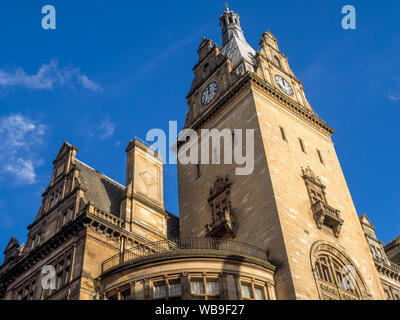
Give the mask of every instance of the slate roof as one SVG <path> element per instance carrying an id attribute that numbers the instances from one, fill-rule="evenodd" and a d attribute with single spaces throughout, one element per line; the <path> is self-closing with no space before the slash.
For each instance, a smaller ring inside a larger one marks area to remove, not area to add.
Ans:
<path id="1" fill-rule="evenodd" d="M 231 62 L 233 67 L 243 58 L 247 61 L 254 65 L 255 65 L 255 57 L 254 59 L 256 53 L 254 49 L 248 44 L 244 38 L 240 39 L 238 35 L 234 34 L 227 44 L 224 45 L 221 49 L 222 54 L 231 58 Z"/>
<path id="2" fill-rule="evenodd" d="M 75 158 L 77 167 L 79 171 L 78 181 L 88 190 L 85 193 L 85 200 L 93 202 L 94 206 L 101 210 L 114 215 L 120 218 L 120 202 L 125 191 L 125 187 L 82 162 Z"/>
<path id="3" fill-rule="evenodd" d="M 91 201 L 95 207 L 105 212 L 110 213 L 120 218 L 120 203 L 125 191 L 125 187 L 112 179 L 106 176 L 77 159 L 75 159 L 77 168 L 79 170 L 78 181 L 86 188 L 85 197 L 85 201 Z M 180 234 L 179 218 L 170 212 L 166 211 L 168 215 L 167 224 L 167 235 L 168 239 L 172 239 L 179 238 Z"/>

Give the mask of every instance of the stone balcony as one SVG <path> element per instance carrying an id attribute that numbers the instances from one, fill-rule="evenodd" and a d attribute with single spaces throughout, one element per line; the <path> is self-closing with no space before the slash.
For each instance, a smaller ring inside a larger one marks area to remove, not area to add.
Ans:
<path id="1" fill-rule="evenodd" d="M 205 225 L 206 231 L 206 236 L 208 237 L 212 237 L 221 238 L 227 235 L 235 236 L 235 234 L 233 230 L 233 224 L 230 212 L 227 209 L 224 213 L 216 215 L 211 224 L 207 224 Z"/>
<path id="2" fill-rule="evenodd" d="M 340 217 L 340 211 L 330 206 L 322 201 L 316 201 L 312 206 L 312 211 L 318 228 L 320 228 L 324 225 L 329 227 L 333 230 L 335 237 L 339 236 L 341 228 L 343 224 L 343 220 Z"/>

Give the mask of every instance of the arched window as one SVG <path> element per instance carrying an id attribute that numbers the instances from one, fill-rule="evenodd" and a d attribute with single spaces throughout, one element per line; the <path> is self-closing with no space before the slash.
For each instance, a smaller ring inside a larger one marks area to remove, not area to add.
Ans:
<path id="1" fill-rule="evenodd" d="M 342 252 L 333 245 L 323 241 L 318 241 L 313 246 L 311 253 L 311 260 L 312 268 L 316 282 L 317 287 L 320 298 L 324 300 L 355 300 L 368 299 L 370 296 L 366 288 L 365 283 L 359 272 L 350 259 Z"/>

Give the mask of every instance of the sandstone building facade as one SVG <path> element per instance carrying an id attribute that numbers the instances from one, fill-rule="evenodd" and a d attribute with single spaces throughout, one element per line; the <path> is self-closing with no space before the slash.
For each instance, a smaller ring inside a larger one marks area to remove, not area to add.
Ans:
<path id="1" fill-rule="evenodd" d="M 314 111 L 307 100 L 301 83 L 290 69 L 287 58 L 279 49 L 277 39 L 268 31 L 262 35 L 259 51 L 255 51 L 245 40 L 238 15 L 227 8 L 220 18 L 222 33 L 222 47 L 218 46 L 208 39 L 203 39 L 198 49 L 199 60 L 194 69 L 194 79 L 187 98 L 189 107 L 184 128 L 199 132 L 203 129 L 228 129 L 233 133 L 233 145 L 241 144 L 245 152 L 248 146 L 236 130 L 254 129 L 254 168 L 239 176 L 236 164 L 178 164 L 179 219 L 164 208 L 163 193 L 163 161 L 159 154 L 137 139 L 130 141 L 127 147 L 126 181 L 123 186 L 76 159 L 77 148 L 65 142 L 55 159 L 52 179 L 43 194 L 42 205 L 34 221 L 28 228 L 28 239 L 24 247 L 13 237 L 4 251 L 5 257 L 0 270 L 0 298 L 6 299 L 263 299 L 400 299 L 399 238 L 383 247 L 375 235 L 373 226 L 366 216 L 358 217 L 331 139 L 333 131 Z M 54 286 L 43 286 L 44 266 L 52 266 Z M 223 160 L 230 136 L 221 136 L 220 155 Z M 202 142 L 190 139 L 178 142 L 178 149 Z"/>

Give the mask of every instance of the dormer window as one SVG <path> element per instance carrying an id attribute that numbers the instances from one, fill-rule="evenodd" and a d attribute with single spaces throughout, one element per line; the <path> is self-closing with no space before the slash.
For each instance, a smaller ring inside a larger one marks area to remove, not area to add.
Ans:
<path id="1" fill-rule="evenodd" d="M 73 208 L 69 208 L 66 212 L 64 212 L 63 216 L 63 220 L 62 225 L 64 225 L 71 221 L 73 218 L 74 209 Z"/>

